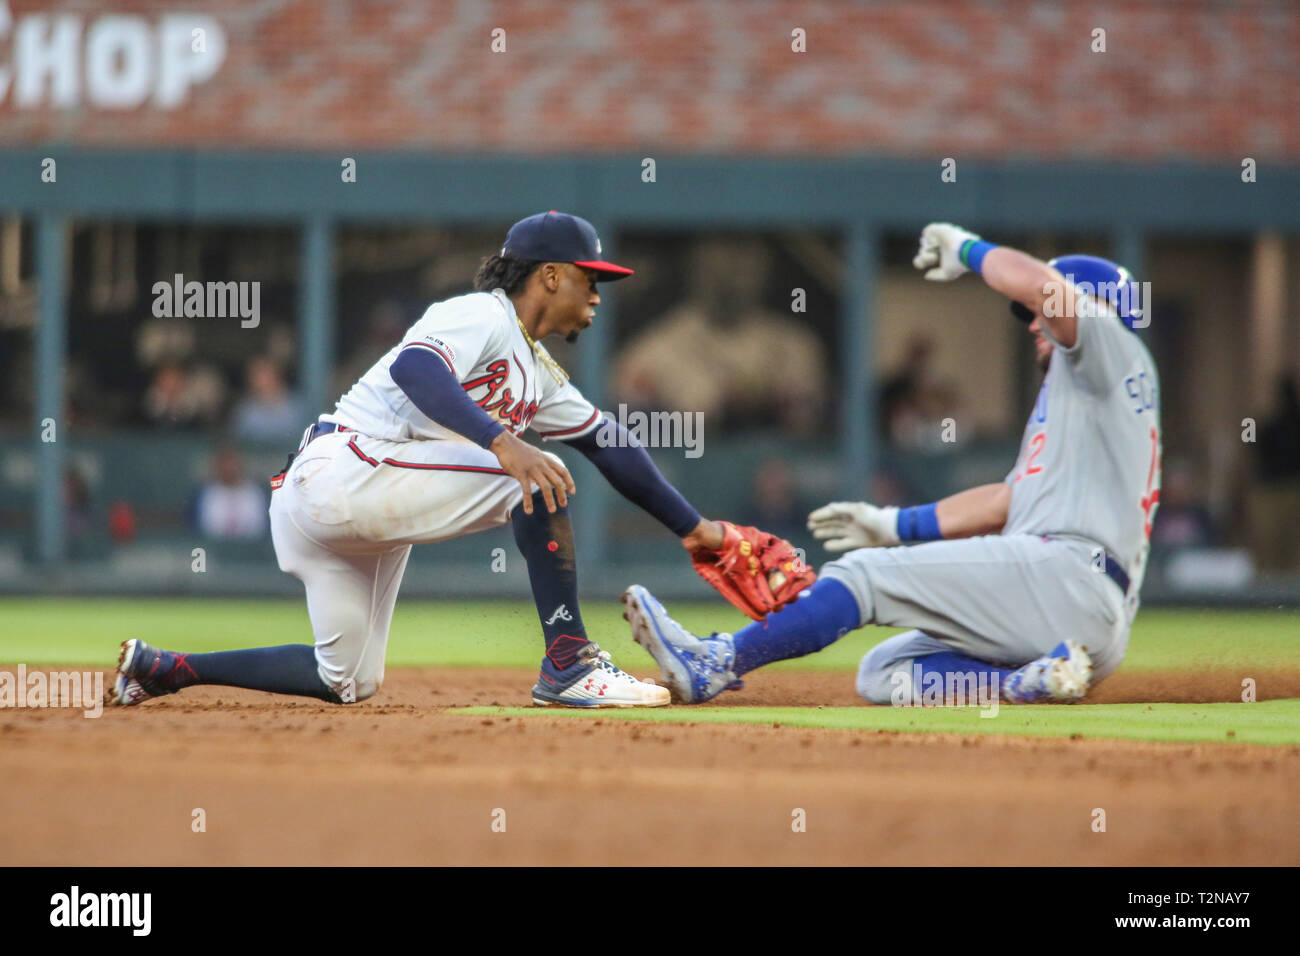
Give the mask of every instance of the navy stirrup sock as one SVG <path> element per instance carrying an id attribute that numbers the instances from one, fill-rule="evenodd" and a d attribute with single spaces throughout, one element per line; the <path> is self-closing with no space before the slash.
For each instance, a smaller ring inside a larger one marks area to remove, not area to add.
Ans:
<path id="1" fill-rule="evenodd" d="M 229 686 L 274 693 L 305 696 L 339 703 L 340 697 L 321 680 L 318 672 L 314 646 L 302 643 L 270 647 L 206 653 L 179 654 L 170 676 L 179 687 L 201 684 Z"/>
<path id="2" fill-rule="evenodd" d="M 520 505 L 512 512 L 512 524 L 516 543 L 527 564 L 531 588 L 543 630 L 547 658 L 556 669 L 564 670 L 573 665 L 580 650 L 589 642 L 582 621 L 578 605 L 576 575 L 576 560 L 571 523 L 566 508 L 558 507 L 554 514 L 548 513 L 542 493 L 533 494 L 533 513 L 529 516 Z"/>
<path id="3" fill-rule="evenodd" d="M 845 634 L 861 626 L 860 613 L 856 599 L 845 585 L 833 578 L 819 578 L 808 592 L 782 610 L 770 615 L 763 621 L 751 623 L 733 635 L 735 651 L 734 671 L 738 676 L 772 662 L 811 654 L 833 643 Z"/>

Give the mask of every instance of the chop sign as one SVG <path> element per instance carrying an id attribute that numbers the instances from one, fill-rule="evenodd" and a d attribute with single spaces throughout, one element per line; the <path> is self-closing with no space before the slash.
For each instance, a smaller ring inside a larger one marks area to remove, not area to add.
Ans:
<path id="1" fill-rule="evenodd" d="M 214 18 L 198 13 L 166 13 L 154 19 L 132 14 L 107 14 L 88 19 L 76 13 L 35 13 L 14 18 L 6 0 L 0 0 L 0 102 L 22 109 L 90 107 L 105 110 L 129 110 L 148 104 L 160 109 L 174 109 L 183 103 L 191 87 L 209 80 L 224 62 L 227 46 L 225 31 Z"/>

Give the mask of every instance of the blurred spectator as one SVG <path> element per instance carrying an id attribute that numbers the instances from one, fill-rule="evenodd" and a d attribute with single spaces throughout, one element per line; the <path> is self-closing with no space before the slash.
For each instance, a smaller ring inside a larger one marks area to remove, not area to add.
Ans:
<path id="1" fill-rule="evenodd" d="M 1171 465 L 1163 469 L 1159 503 L 1152 529 L 1151 542 L 1153 548 L 1170 551 L 1186 548 L 1207 548 L 1217 544 L 1213 522 L 1207 506 L 1195 497 L 1193 472 L 1185 465 Z"/>
<path id="2" fill-rule="evenodd" d="M 76 556 L 81 549 L 82 542 L 93 535 L 97 521 L 89 482 L 81 469 L 74 465 L 69 465 L 64 473 L 65 532 L 70 555 Z"/>
<path id="3" fill-rule="evenodd" d="M 109 533 L 114 542 L 121 544 L 134 540 L 137 528 L 137 524 L 134 510 L 126 500 L 117 500 L 110 506 L 108 525 Z"/>
<path id="4" fill-rule="evenodd" d="M 1283 374 L 1278 380 L 1275 406 L 1259 427 L 1255 445 L 1257 482 L 1253 494 L 1252 510 L 1255 526 L 1256 558 L 1260 568 L 1274 570 L 1295 569 L 1300 562 L 1300 392 L 1293 374 Z"/>
<path id="5" fill-rule="evenodd" d="M 760 298 L 771 266 L 768 250 L 757 240 L 705 239 L 695 245 L 691 259 L 687 299 L 654 322 L 625 348 L 616 360 L 612 385 L 616 398 L 638 408 L 703 412 L 707 416 L 724 418 L 724 427 L 777 426 L 796 437 L 820 429 L 829 389 L 824 351 L 817 334 L 792 315 L 784 315 L 765 308 Z"/>
<path id="6" fill-rule="evenodd" d="M 903 362 L 900 367 L 886 378 L 880 390 L 878 403 L 879 427 L 889 444 L 901 450 L 945 450 L 954 448 L 971 436 L 969 428 L 957 427 L 960 419 L 960 397 L 952 387 L 938 380 L 933 365 L 934 341 L 926 335 L 916 335 L 910 339 Z M 953 428 L 945 429 L 944 419 L 953 419 Z"/>
<path id="7" fill-rule="evenodd" d="M 752 525 L 783 538 L 790 539 L 806 536 L 806 520 L 808 509 L 798 496 L 793 469 L 784 458 L 770 458 L 761 462 L 755 470 L 751 495 L 744 512 L 743 523 Z"/>
<path id="8" fill-rule="evenodd" d="M 209 368 L 190 369 L 178 362 L 168 361 L 157 367 L 144 400 L 144 413 L 149 422 L 159 427 L 182 429 L 204 427 L 214 423 L 220 412 L 225 390 L 219 375 Z"/>
<path id="9" fill-rule="evenodd" d="M 245 372 L 246 392 L 237 403 L 232 414 L 232 430 L 236 437 L 253 442 L 287 444 L 297 440 L 307 425 L 307 414 L 300 399 L 288 390 L 281 367 L 274 361 L 264 356 L 257 356 L 248 361 Z"/>
<path id="10" fill-rule="evenodd" d="M 180 322 L 173 318 L 150 318 L 141 323 L 134 340 L 137 362 L 143 367 L 154 367 L 171 362 L 183 362 L 196 353 L 198 328 L 194 323 Z"/>
<path id="11" fill-rule="evenodd" d="M 193 524 L 206 537 L 226 539 L 251 539 L 263 537 L 268 528 L 268 501 L 261 484 L 244 477 L 242 460 L 237 450 L 227 446 L 219 449 L 214 456 L 212 477 L 200 487 L 193 504 Z"/>
<path id="12" fill-rule="evenodd" d="M 75 464 L 69 464 L 64 473 L 64 510 L 67 554 L 72 558 L 90 558 L 104 555 L 109 539 L 117 543 L 124 543 L 133 539 L 135 534 L 135 517 L 130 505 L 119 499 L 110 506 L 106 515 L 95 503 L 90 480 L 83 469 Z"/>

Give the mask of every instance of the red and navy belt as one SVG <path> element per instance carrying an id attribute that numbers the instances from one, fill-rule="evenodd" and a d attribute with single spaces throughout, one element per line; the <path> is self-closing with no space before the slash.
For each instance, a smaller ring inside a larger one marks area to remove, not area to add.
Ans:
<path id="1" fill-rule="evenodd" d="M 310 426 L 304 433 L 304 437 L 297 450 L 289 454 L 285 464 L 280 472 L 270 478 L 270 485 L 273 491 L 282 486 L 284 479 L 294 460 L 310 443 L 321 436 L 335 432 L 349 432 L 354 430 L 333 422 L 317 422 Z"/>

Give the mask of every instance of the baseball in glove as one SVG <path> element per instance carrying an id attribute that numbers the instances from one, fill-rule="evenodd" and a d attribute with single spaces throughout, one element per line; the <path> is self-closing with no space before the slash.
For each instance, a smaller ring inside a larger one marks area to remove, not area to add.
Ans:
<path id="1" fill-rule="evenodd" d="M 696 549 L 691 555 L 694 569 L 733 605 L 754 620 L 759 620 L 793 602 L 797 595 L 815 582 L 816 574 L 799 556 L 789 542 L 754 527 L 739 526 L 723 521 L 724 539 L 719 549 Z"/>

